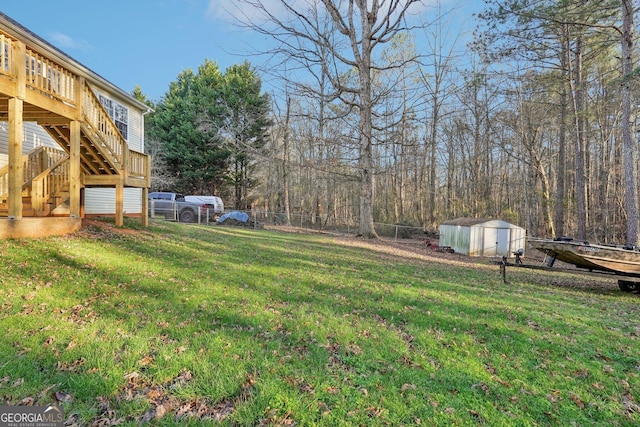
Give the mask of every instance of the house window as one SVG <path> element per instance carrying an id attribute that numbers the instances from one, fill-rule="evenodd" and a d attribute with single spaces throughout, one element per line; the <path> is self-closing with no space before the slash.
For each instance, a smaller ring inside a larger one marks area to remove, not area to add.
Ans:
<path id="1" fill-rule="evenodd" d="M 112 119 L 120 133 L 125 140 L 128 138 L 128 109 L 124 106 L 102 95 L 99 95 L 99 99 L 106 111 Z"/>

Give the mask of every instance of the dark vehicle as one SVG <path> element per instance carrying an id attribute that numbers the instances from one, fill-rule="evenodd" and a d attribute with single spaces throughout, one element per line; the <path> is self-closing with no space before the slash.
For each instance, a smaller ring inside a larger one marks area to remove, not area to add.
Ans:
<path id="1" fill-rule="evenodd" d="M 152 192 L 148 194 L 149 210 L 150 217 L 162 216 L 166 219 L 173 220 L 178 220 L 181 222 L 193 223 L 198 221 L 200 216 L 206 215 L 208 209 L 206 203 L 186 201 L 184 196 L 180 194 L 169 192 Z"/>

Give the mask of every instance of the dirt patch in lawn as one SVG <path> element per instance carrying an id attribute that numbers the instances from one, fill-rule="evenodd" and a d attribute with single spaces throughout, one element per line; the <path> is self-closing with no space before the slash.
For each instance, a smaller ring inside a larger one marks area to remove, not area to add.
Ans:
<path id="1" fill-rule="evenodd" d="M 82 235 L 90 237 L 106 237 L 109 235 L 126 235 L 137 236 L 150 233 L 145 230 L 140 230 L 123 227 L 118 227 L 111 223 L 103 220 L 96 219 L 82 218 L 82 228 L 77 232 Z"/>

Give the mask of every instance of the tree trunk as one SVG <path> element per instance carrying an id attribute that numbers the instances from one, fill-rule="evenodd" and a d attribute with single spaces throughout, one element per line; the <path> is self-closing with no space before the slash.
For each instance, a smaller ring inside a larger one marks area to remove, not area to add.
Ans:
<path id="1" fill-rule="evenodd" d="M 373 216 L 374 184 L 373 155 L 372 132 L 372 102 L 371 69 L 371 52 L 372 48 L 370 36 L 372 31 L 370 19 L 371 15 L 367 10 L 367 1 L 359 1 L 362 30 L 360 57 L 358 61 L 359 83 L 359 94 L 360 108 L 359 115 L 360 127 L 359 144 L 361 189 L 360 200 L 360 220 L 359 235 L 369 238 L 378 238 L 374 225 Z M 358 48 L 354 46 L 354 54 L 358 55 Z"/>
<path id="2" fill-rule="evenodd" d="M 582 39 L 580 35 L 576 41 L 574 54 L 573 87 L 573 101 L 575 121 L 575 191 L 577 222 L 577 239 L 582 240 L 586 240 L 586 225 L 587 221 L 586 200 L 585 154 L 586 146 L 584 98 L 584 91 L 582 75 Z"/>
<path id="3" fill-rule="evenodd" d="M 283 145 L 283 192 L 285 216 L 286 225 L 291 225 L 290 205 L 289 186 L 289 141 L 290 111 L 291 99 L 287 96 L 284 128 Z"/>
<path id="4" fill-rule="evenodd" d="M 622 101 L 622 115 L 621 119 L 623 144 L 623 160 L 625 195 L 625 209 L 627 214 L 626 235 L 626 245 L 636 245 L 638 236 L 638 218 L 637 189 L 634 145 L 631 134 L 631 89 L 630 84 L 633 67 L 632 61 L 633 43 L 632 33 L 633 23 L 633 0 L 622 0 L 623 18 L 622 47 L 622 85 L 621 89 Z"/>
<path id="5" fill-rule="evenodd" d="M 556 236 L 560 237 L 564 235 L 564 202 L 566 195 L 566 128 L 567 106 L 567 95 L 565 83 L 562 83 L 560 98 L 560 120 L 558 142 L 558 156 L 556 174 L 556 195 L 555 218 L 555 226 Z"/>

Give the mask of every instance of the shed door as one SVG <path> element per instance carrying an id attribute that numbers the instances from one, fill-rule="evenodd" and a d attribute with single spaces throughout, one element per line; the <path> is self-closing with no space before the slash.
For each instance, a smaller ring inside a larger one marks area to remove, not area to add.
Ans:
<path id="1" fill-rule="evenodd" d="M 510 229 L 506 228 L 484 228 L 484 243 L 483 256 L 509 256 L 510 240 Z"/>
<path id="2" fill-rule="evenodd" d="M 501 256 L 509 256 L 510 244 L 510 229 L 506 228 L 502 228 L 497 230 L 498 242 L 496 255 Z"/>

